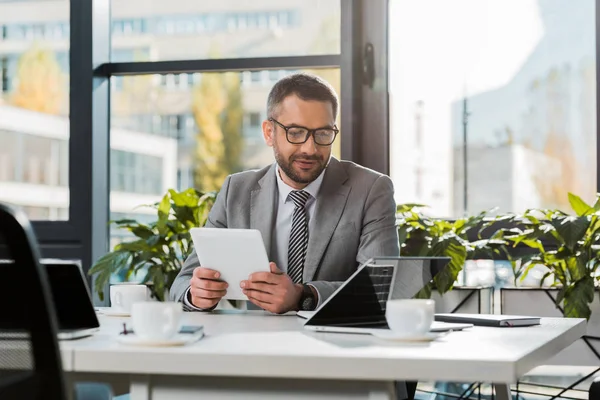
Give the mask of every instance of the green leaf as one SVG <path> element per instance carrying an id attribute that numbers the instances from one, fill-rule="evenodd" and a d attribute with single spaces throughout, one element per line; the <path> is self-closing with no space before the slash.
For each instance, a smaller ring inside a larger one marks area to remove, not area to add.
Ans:
<path id="1" fill-rule="evenodd" d="M 556 304 L 560 305 L 562 304 L 564 300 L 565 294 L 567 288 L 563 286 L 559 289 L 556 300 Z"/>
<path id="2" fill-rule="evenodd" d="M 431 297 L 432 292 L 433 288 L 433 284 L 434 283 L 430 282 L 422 288 L 414 297 L 416 299 L 430 299 Z"/>
<path id="3" fill-rule="evenodd" d="M 158 215 L 157 228 L 160 234 L 164 234 L 166 230 L 166 224 L 168 220 L 170 212 L 171 206 L 170 200 L 169 193 L 166 193 L 163 197 L 158 206 Z"/>
<path id="4" fill-rule="evenodd" d="M 522 264 L 521 267 L 518 272 L 518 278 L 522 281 L 524 281 L 527 277 L 530 271 L 535 267 L 540 265 L 545 266 L 544 263 L 537 259 L 533 258 L 528 261 Z"/>
<path id="5" fill-rule="evenodd" d="M 170 188 L 169 193 L 173 201 L 175 206 L 182 207 L 198 207 L 199 199 L 197 195 L 195 190 L 187 190 L 183 192 L 179 193 Z"/>
<path id="6" fill-rule="evenodd" d="M 117 251 L 115 252 L 108 253 L 98 259 L 88 272 L 88 275 L 94 276 L 94 288 L 100 299 L 103 301 L 104 297 L 104 289 L 109 282 L 112 275 L 121 269 L 128 266 L 128 262 L 130 258 L 130 253 Z"/>
<path id="7" fill-rule="evenodd" d="M 115 246 L 115 249 L 119 251 L 125 251 L 134 252 L 143 251 L 147 251 L 151 250 L 151 248 L 146 241 L 147 240 L 140 239 L 139 240 L 128 242 L 122 242 Z"/>
<path id="8" fill-rule="evenodd" d="M 466 248 L 459 243 L 455 238 L 450 238 L 439 242 L 433 246 L 431 253 L 432 256 L 446 256 L 451 258 L 450 263 L 443 270 L 438 273 L 434 279 L 436 288 L 441 295 L 451 289 L 456 281 L 459 274 L 463 268 L 466 260 L 467 252 Z"/>
<path id="9" fill-rule="evenodd" d="M 542 243 L 538 240 L 526 239 L 519 241 L 529 247 L 539 250 L 540 252 L 544 252 L 544 248 Z"/>
<path id="10" fill-rule="evenodd" d="M 414 208 L 427 208 L 428 206 L 423 204 L 413 203 L 404 203 L 406 204 L 401 204 L 397 205 L 396 209 L 398 213 L 412 212 Z"/>
<path id="11" fill-rule="evenodd" d="M 138 221 L 137 221 L 133 219 L 120 219 L 118 220 L 111 220 L 110 223 L 117 225 L 127 225 L 138 224 Z"/>
<path id="12" fill-rule="evenodd" d="M 571 281 L 576 281 L 582 278 L 586 274 L 582 275 L 579 268 L 579 267 L 577 258 L 573 257 L 571 257 L 566 260 L 566 265 Z"/>
<path id="13" fill-rule="evenodd" d="M 579 216 L 584 216 L 594 211 L 595 210 L 578 196 L 572 193 L 568 193 L 569 202 L 573 210 Z"/>
<path id="14" fill-rule="evenodd" d="M 164 301 L 165 287 L 166 282 L 164 273 L 160 266 L 154 266 L 149 268 L 147 275 L 144 277 L 143 282 L 150 285 L 147 286 L 151 289 L 152 296 L 160 301 Z"/>
<path id="15" fill-rule="evenodd" d="M 184 225 L 184 226 L 189 227 L 196 226 L 195 210 L 196 209 L 188 206 L 184 206 L 174 205 L 173 208 L 175 215 L 176 219 Z"/>
<path id="16" fill-rule="evenodd" d="M 596 212 L 599 211 L 600 211 L 600 194 L 597 194 L 595 203 L 593 207 Z"/>
<path id="17" fill-rule="evenodd" d="M 585 318 L 589 320 L 591 313 L 590 305 L 594 298 L 594 280 L 589 276 L 586 277 L 577 281 L 572 285 L 566 289 L 564 297 L 564 311 L 565 317 L 572 318 Z"/>
<path id="18" fill-rule="evenodd" d="M 590 224 L 590 218 L 585 216 L 581 217 L 567 216 L 561 216 L 557 217 L 554 217 L 550 222 L 564 243 L 571 250 L 573 251 L 579 240 L 581 240 L 585 234 Z"/>
<path id="19" fill-rule="evenodd" d="M 154 236 L 154 232 L 148 226 L 142 225 L 137 225 L 139 226 L 132 227 L 130 230 L 134 235 L 143 239 L 147 239 L 150 237 Z"/>
<path id="20" fill-rule="evenodd" d="M 407 227 L 403 225 L 402 226 L 398 226 L 397 231 L 398 229 L 399 243 L 400 245 L 404 244 L 407 239 L 408 235 Z"/>
<path id="21" fill-rule="evenodd" d="M 151 247 L 155 247 L 164 244 L 165 240 L 164 236 L 160 235 L 153 235 L 147 238 L 146 239 L 146 243 Z"/>

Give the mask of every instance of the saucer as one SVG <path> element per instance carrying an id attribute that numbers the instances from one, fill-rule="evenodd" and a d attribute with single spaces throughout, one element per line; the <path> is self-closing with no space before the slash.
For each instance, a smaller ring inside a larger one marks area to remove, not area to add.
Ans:
<path id="1" fill-rule="evenodd" d="M 100 314 L 109 316 L 120 317 L 129 317 L 131 313 L 125 310 L 122 310 L 110 308 L 103 308 L 98 311 Z"/>
<path id="2" fill-rule="evenodd" d="M 423 335 L 400 335 L 392 331 L 388 330 L 382 330 L 380 331 L 373 331 L 372 335 L 378 338 L 386 340 L 408 342 L 431 342 L 444 335 L 445 334 L 433 332 L 429 332 Z"/>
<path id="3" fill-rule="evenodd" d="M 119 343 L 137 346 L 149 346 L 162 347 L 181 346 L 193 343 L 199 340 L 203 337 L 203 334 L 191 335 L 193 334 L 177 334 L 171 338 L 167 339 L 153 339 L 141 338 L 133 333 L 132 334 L 122 335 L 121 334 L 117 336 L 117 340 Z"/>

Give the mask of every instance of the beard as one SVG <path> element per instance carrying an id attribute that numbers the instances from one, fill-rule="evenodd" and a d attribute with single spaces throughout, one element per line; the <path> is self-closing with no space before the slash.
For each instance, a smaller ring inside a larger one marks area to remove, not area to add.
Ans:
<path id="1" fill-rule="evenodd" d="M 293 181 L 300 184 L 308 184 L 317 179 L 326 167 L 327 164 L 321 155 L 304 155 L 300 154 L 296 155 L 292 155 L 286 160 L 284 156 L 280 153 L 278 148 L 274 145 L 274 154 L 277 163 L 283 172 Z M 307 171 L 308 175 L 301 175 L 294 170 L 293 163 L 295 160 L 302 161 L 316 161 L 316 168 L 312 171 Z"/>

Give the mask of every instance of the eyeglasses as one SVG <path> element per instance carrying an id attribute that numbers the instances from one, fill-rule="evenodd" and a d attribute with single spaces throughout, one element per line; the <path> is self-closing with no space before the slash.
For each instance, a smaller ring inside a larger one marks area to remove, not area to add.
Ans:
<path id="1" fill-rule="evenodd" d="M 287 141 L 292 144 L 302 144 L 306 142 L 312 134 L 314 140 L 317 145 L 328 146 L 333 143 L 339 131 L 336 127 L 332 128 L 326 128 L 310 129 L 299 126 L 285 126 L 278 121 L 270 117 L 269 120 L 275 123 L 285 130 Z"/>

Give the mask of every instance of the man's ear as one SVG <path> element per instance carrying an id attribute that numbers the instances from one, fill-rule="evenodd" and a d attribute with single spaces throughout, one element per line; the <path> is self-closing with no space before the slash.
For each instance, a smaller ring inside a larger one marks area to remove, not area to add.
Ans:
<path id="1" fill-rule="evenodd" d="M 273 124 L 272 122 L 268 120 L 264 120 L 262 124 L 263 136 L 265 141 L 268 146 L 272 147 L 275 138 L 274 137 L 275 134 Z"/>

